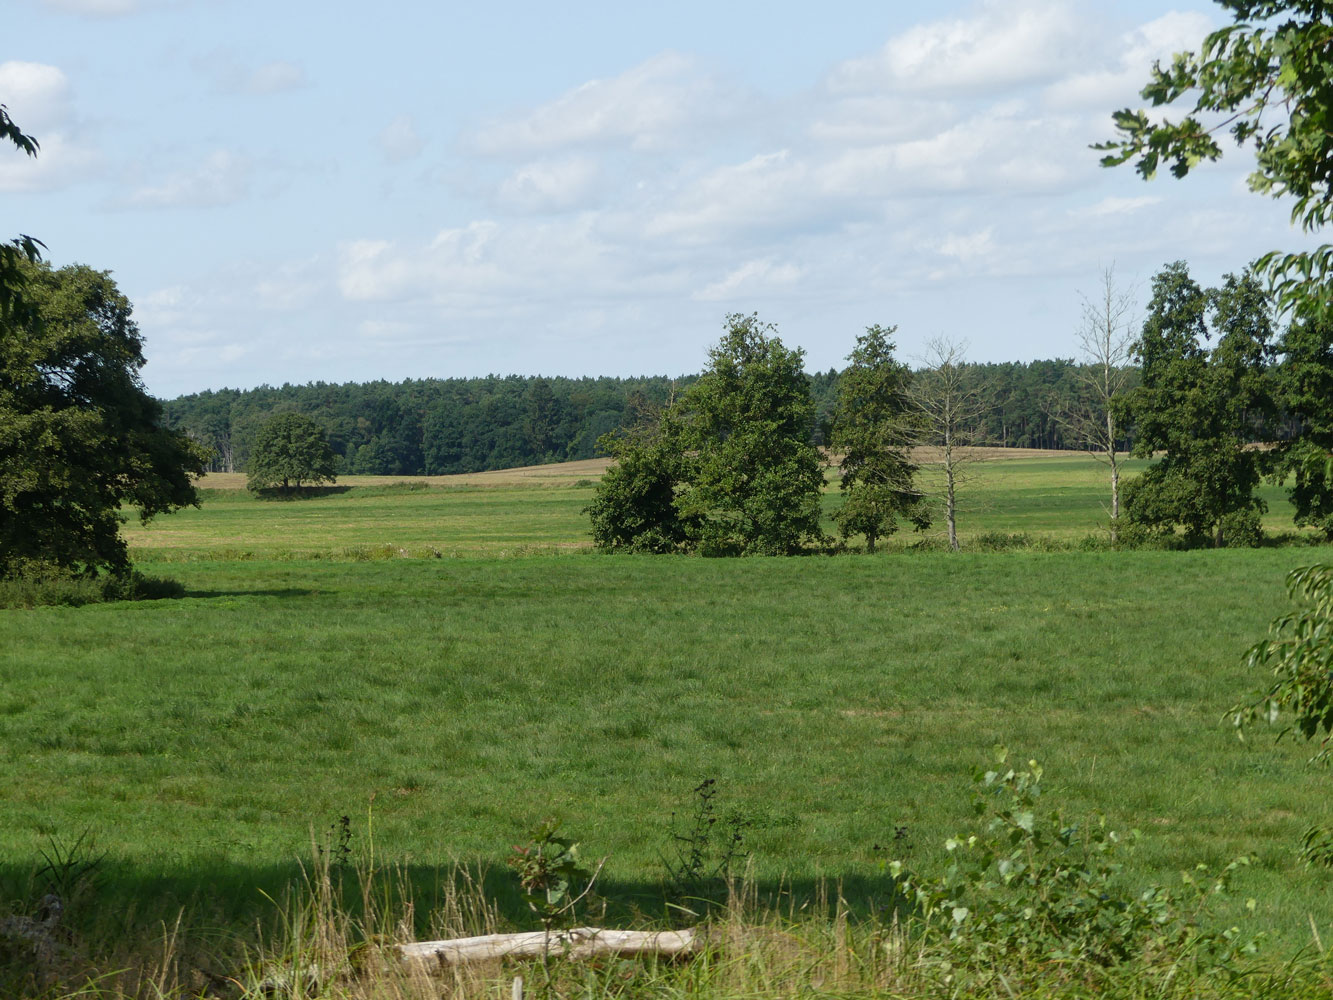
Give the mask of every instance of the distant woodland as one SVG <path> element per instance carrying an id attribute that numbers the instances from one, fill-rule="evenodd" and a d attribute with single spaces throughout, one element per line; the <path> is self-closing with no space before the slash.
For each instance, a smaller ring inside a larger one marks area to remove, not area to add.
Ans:
<path id="1" fill-rule="evenodd" d="M 388 475 L 453 474 L 590 458 L 600 455 L 597 442 L 602 435 L 640 421 L 693 383 L 697 377 L 581 378 L 492 376 L 482 378 L 426 379 L 386 382 L 265 386 L 250 390 L 224 389 L 182 396 L 164 403 L 169 426 L 181 430 L 212 451 L 211 471 L 244 471 L 255 435 L 271 416 L 285 412 L 305 413 L 324 427 L 343 473 Z M 987 402 L 970 431 L 972 444 L 1052 449 L 1082 448 L 1066 417 L 1087 405 L 1080 364 L 1061 359 L 1026 363 L 969 364 L 966 371 Z M 810 431 L 813 444 L 825 444 L 840 372 L 832 369 L 808 376 L 817 414 Z"/>

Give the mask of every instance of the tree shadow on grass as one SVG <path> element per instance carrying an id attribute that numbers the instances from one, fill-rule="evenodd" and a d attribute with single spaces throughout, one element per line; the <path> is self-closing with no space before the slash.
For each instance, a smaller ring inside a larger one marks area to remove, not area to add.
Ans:
<path id="1" fill-rule="evenodd" d="M 186 598 L 209 599 L 243 597 L 261 597 L 292 598 L 309 597 L 328 592 L 304 588 L 275 588 L 271 589 L 204 590 L 192 590 L 188 589 L 180 596 Z"/>
<path id="2" fill-rule="evenodd" d="M 354 487 L 347 485 L 329 485 L 327 486 L 306 486 L 290 488 L 284 491 L 281 487 L 269 487 L 250 492 L 258 499 L 277 501 L 291 501 L 316 499 L 344 494 L 350 492 Z"/>
<path id="3" fill-rule="evenodd" d="M 360 924 L 367 899 L 380 910 L 370 919 L 371 930 L 395 927 L 410 919 L 417 939 L 426 941 L 438 935 L 440 913 L 473 913 L 483 925 L 468 929 L 476 933 L 540 929 L 541 924 L 521 894 L 515 875 L 500 862 L 443 866 L 379 864 L 371 877 L 353 862 L 338 864 L 335 853 L 313 861 L 271 865 L 243 864 L 224 859 L 171 863 L 126 862 L 104 857 L 65 885 L 40 856 L 27 863 L 0 862 L 0 912 L 36 912 L 45 893 L 54 892 L 65 901 L 62 923 L 73 936 L 89 942 L 128 938 L 145 940 L 180 919 L 183 932 L 253 947 L 261 940 L 278 941 L 293 912 L 316 904 L 324 870 L 338 910 Z M 839 907 L 852 916 L 889 918 L 903 902 L 890 875 L 849 874 L 824 878 L 758 879 L 744 888 L 755 918 L 802 919 L 832 918 Z M 575 923 L 620 927 L 688 926 L 724 909 L 728 886 L 717 880 L 696 896 L 671 895 L 659 880 L 598 878 L 594 893 L 575 916 Z"/>

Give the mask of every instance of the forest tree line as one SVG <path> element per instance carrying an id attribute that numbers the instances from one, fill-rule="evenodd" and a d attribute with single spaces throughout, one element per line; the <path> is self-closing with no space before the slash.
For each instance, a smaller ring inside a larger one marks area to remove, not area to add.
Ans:
<path id="1" fill-rule="evenodd" d="M 322 383 L 208 391 L 181 396 L 164 403 L 168 423 L 211 451 L 210 471 L 245 471 L 256 434 L 273 415 L 292 411 L 308 415 L 324 428 L 342 473 L 384 475 L 453 474 L 584 459 L 601 456 L 597 442 L 604 434 L 631 425 L 692 385 L 699 376 L 618 378 L 494 376 L 336 384 Z M 967 364 L 966 375 L 988 402 L 969 427 L 969 440 L 978 445 L 1051 449 L 1077 449 L 1084 446 L 1062 416 L 1087 404 L 1086 367 L 1069 359 Z M 834 368 L 807 376 L 816 408 L 809 437 L 814 445 L 826 446 L 841 373 Z"/>

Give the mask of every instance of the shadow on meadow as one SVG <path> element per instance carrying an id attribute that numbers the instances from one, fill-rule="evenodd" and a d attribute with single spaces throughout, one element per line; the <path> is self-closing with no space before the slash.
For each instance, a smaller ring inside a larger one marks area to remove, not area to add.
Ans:
<path id="1" fill-rule="evenodd" d="M 270 589 L 199 590 L 188 589 L 178 596 L 185 598 L 206 599 L 249 597 L 296 598 L 312 597 L 322 592 L 306 588 L 274 588 Z"/>
<path id="2" fill-rule="evenodd" d="M 219 943 L 270 938 L 280 930 L 287 916 L 311 897 L 325 869 L 342 910 L 361 920 L 367 900 L 379 911 L 373 922 L 379 925 L 388 914 L 397 927 L 410 918 L 415 937 L 428 940 L 438 927 L 437 913 L 465 897 L 490 926 L 476 930 L 533 930 L 542 927 L 537 915 L 524 898 L 516 874 L 502 863 L 438 866 L 382 864 L 369 876 L 361 864 L 318 856 L 307 863 L 256 865 L 204 859 L 181 865 L 129 863 L 104 857 L 68 858 L 58 853 L 53 857 L 43 854 L 28 864 L 0 864 L 0 911 L 36 914 L 46 893 L 54 893 L 64 901 L 62 925 L 72 938 L 92 942 L 150 936 L 176 924 Z M 700 887 L 700 896 L 682 896 L 668 889 L 665 881 L 601 876 L 567 923 L 628 927 L 690 925 L 727 900 L 727 883 L 717 878 Z M 846 913 L 859 916 L 884 915 L 895 905 L 895 884 L 889 876 L 852 875 L 822 879 L 761 879 L 745 885 L 746 896 L 762 909 L 808 916 L 831 915 L 840 896 Z"/>

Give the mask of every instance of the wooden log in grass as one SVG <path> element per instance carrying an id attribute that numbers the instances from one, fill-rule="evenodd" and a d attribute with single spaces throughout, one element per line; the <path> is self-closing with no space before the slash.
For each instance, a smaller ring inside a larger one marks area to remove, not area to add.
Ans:
<path id="1" fill-rule="evenodd" d="M 505 958 L 540 958 L 545 953 L 555 957 L 580 958 L 604 955 L 631 957 L 646 955 L 672 957 L 691 953 L 703 945 L 703 936 L 690 929 L 677 931 L 634 931 L 585 927 L 549 933 L 540 931 L 489 935 L 397 945 L 403 962 L 448 965 Z"/>

